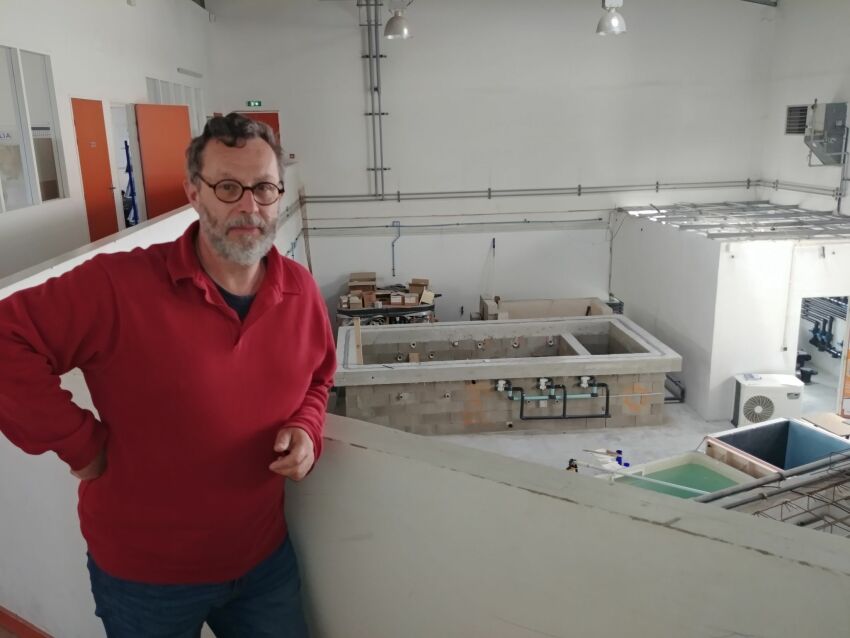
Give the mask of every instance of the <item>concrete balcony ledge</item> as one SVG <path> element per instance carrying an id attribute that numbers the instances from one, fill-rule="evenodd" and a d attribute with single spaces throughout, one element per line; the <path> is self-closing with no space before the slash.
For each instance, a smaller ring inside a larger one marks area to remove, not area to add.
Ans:
<path id="1" fill-rule="evenodd" d="M 590 478 L 337 416 L 328 417 L 325 455 L 314 474 L 288 491 L 288 517 L 300 554 L 312 621 L 317 636 L 612 636 L 626 631 L 636 636 L 800 636 L 830 636 L 847 625 L 850 590 L 850 544 L 848 540 Z"/>

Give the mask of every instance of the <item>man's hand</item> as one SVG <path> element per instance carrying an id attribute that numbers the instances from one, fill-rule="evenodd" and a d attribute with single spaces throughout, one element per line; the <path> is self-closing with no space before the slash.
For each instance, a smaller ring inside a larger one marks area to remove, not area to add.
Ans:
<path id="1" fill-rule="evenodd" d="M 71 474 L 75 477 L 81 480 L 94 480 L 102 475 L 106 468 L 106 455 L 105 448 L 102 448 L 94 460 L 84 467 L 76 471 L 72 470 Z"/>
<path id="2" fill-rule="evenodd" d="M 285 427 L 278 432 L 274 447 L 274 451 L 282 455 L 269 466 L 270 470 L 292 480 L 299 481 L 305 477 L 315 462 L 314 445 L 312 439 L 306 431 L 298 427 Z"/>

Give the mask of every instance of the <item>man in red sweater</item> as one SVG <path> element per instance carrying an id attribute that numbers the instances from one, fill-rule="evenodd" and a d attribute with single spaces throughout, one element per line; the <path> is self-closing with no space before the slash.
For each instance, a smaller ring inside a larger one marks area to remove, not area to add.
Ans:
<path id="1" fill-rule="evenodd" d="M 177 241 L 127 253 L 101 254 L 64 275 L 0 301 L 0 430 L 16 445 L 31 455 L 54 451 L 80 480 L 78 513 L 89 552 L 89 567 L 96 608 L 110 638 L 197 637 L 205 621 L 219 638 L 306 636 L 297 566 L 283 516 L 284 479 L 300 480 L 310 471 L 321 451 L 326 402 L 336 366 L 333 339 L 324 303 L 309 272 L 273 248 L 283 187 L 282 153 L 269 127 L 235 114 L 213 118 L 187 150 L 186 194 L 200 217 Z M 79 408 L 59 385 L 59 376 L 74 368 L 82 370 L 98 415 Z"/>

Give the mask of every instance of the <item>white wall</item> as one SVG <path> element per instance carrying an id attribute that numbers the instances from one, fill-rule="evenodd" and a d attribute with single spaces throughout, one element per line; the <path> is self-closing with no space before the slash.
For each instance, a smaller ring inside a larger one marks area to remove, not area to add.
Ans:
<path id="1" fill-rule="evenodd" d="M 767 104 L 764 121 L 763 173 L 766 178 L 818 185 L 834 188 L 840 184 L 840 169 L 833 167 L 809 168 L 807 164 L 808 149 L 803 142 L 803 135 L 787 136 L 783 133 L 787 106 L 812 104 L 816 98 L 820 103 L 850 100 L 850 57 L 847 52 L 846 28 L 850 21 L 850 4 L 844 0 L 782 0 L 775 14 L 775 39 L 771 54 L 772 61 Z M 832 210 L 836 204 L 831 198 L 769 191 L 768 195 L 775 201 L 797 204 L 820 210 Z"/>
<path id="2" fill-rule="evenodd" d="M 733 375 L 744 372 L 793 373 L 795 366 L 802 299 L 806 297 L 843 296 L 850 294 L 850 243 L 801 243 L 784 241 L 734 243 L 721 248 L 711 378 L 711 398 L 706 418 L 731 418 L 734 387 Z M 835 341 L 843 339 L 842 334 Z"/>
<path id="3" fill-rule="evenodd" d="M 718 261 L 720 244 L 693 233 L 682 232 L 665 225 L 620 214 L 612 224 L 614 231 L 611 292 L 624 301 L 624 313 L 683 357 L 682 379 L 686 388 L 686 402 L 704 417 L 708 419 L 709 385 L 715 324 L 715 306 L 718 282 Z"/>
<path id="4" fill-rule="evenodd" d="M 704 417 L 714 419 L 732 419 L 734 384 L 733 375 L 746 372 L 769 373 L 793 373 L 796 354 L 796 335 L 799 325 L 799 300 L 795 315 L 792 310 L 793 304 L 790 294 L 793 242 L 748 242 L 736 244 L 721 244 L 716 304 L 709 405 Z M 793 329 L 793 336 L 785 331 Z"/>
<path id="5" fill-rule="evenodd" d="M 647 191 L 576 197 L 480 198 L 393 202 L 392 193 L 655 183 L 659 181 L 740 180 L 759 175 L 762 102 L 769 70 L 773 9 L 731 0 L 708 3 L 697 0 L 649 0 L 625 9 L 631 32 L 624 38 L 599 38 L 594 29 L 602 12 L 597 3 L 535 0 L 518 5 L 507 0 L 433 1 L 412 5 L 407 13 L 416 34 L 408 42 L 382 42 L 382 69 L 384 128 L 387 202 L 308 204 L 311 226 L 389 225 L 394 220 L 415 224 L 605 217 L 617 205 L 752 198 L 755 191 Z M 237 3 L 212 0 L 211 96 L 217 110 L 243 109 L 247 99 L 262 99 L 264 108 L 280 110 L 283 144 L 301 160 L 308 195 L 365 194 L 370 190 L 367 82 L 358 13 L 354 2 L 249 0 Z M 426 236 L 402 235 L 400 277 L 429 276 L 444 295 L 437 303 L 441 318 L 455 320 L 476 306 L 478 295 L 489 291 L 487 248 L 497 234 L 495 294 L 519 298 L 585 295 L 606 296 L 610 245 L 599 231 L 472 232 L 469 226 Z M 390 276 L 389 235 L 377 228 L 369 232 L 311 235 L 314 269 L 327 297 L 335 296 L 349 271 L 374 270 L 385 279 Z"/>
<path id="6" fill-rule="evenodd" d="M 146 75 L 194 84 L 196 79 L 176 73 L 178 67 L 186 67 L 209 76 L 206 31 L 209 25 L 207 12 L 194 3 L 184 0 L 146 0 L 133 7 L 124 2 L 31 0 L 20 2 L 1 0 L 0 9 L 0 45 L 50 55 L 58 107 L 63 159 L 68 173 L 70 197 L 0 215 L 0 278 L 88 243 L 89 239 L 71 109 L 71 97 L 123 103 L 146 102 Z M 105 112 L 107 135 L 111 132 L 109 108 Z"/>
<path id="7" fill-rule="evenodd" d="M 743 179 L 759 172 L 761 101 L 769 68 L 773 9 L 731 0 L 707 3 L 700 0 L 647 0 L 624 9 L 631 30 L 625 38 L 599 38 L 594 29 L 602 13 L 598 3 L 536 0 L 519 5 L 509 0 L 433 0 L 410 7 L 407 14 L 416 33 L 410 41 L 382 42 L 383 108 L 391 114 L 383 119 L 388 192 L 635 183 L 684 180 Z M 245 107 L 245 99 L 262 98 L 263 108 L 280 109 L 283 141 L 302 159 L 310 195 L 365 193 L 367 189 L 366 81 L 357 12 L 353 2 L 249 0 L 237 3 L 212 0 L 208 5 L 217 17 L 212 29 L 213 101 L 221 111 Z"/>
<path id="8" fill-rule="evenodd" d="M 396 278 L 392 277 L 391 245 L 396 233 L 377 236 L 310 236 L 310 245 L 315 274 L 325 296 L 334 306 L 338 295 L 346 292 L 348 273 L 356 271 L 376 271 L 381 284 L 406 283 L 414 277 L 430 278 L 432 290 L 444 295 L 435 302 L 438 318 L 443 321 L 455 321 L 469 318 L 469 312 L 478 312 L 480 294 L 495 294 L 508 298 L 607 297 L 608 247 L 607 229 L 601 224 L 598 230 L 565 230 L 563 226 L 553 229 L 524 230 L 521 226 L 508 230 L 494 226 L 489 233 L 437 233 L 405 235 L 405 228 L 396 244 Z M 491 248 L 494 237 L 496 241 L 495 259 Z"/>

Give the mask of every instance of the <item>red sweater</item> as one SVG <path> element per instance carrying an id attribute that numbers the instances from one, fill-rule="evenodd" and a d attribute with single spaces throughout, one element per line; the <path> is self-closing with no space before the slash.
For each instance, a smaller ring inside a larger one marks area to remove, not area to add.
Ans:
<path id="1" fill-rule="evenodd" d="M 199 225 L 195 222 L 178 241 L 123 253 L 99 255 L 64 275 L 0 301 L 0 429 L 16 446 L 33 455 L 52 450 L 75 470 L 88 465 L 105 443 L 108 467 L 100 478 L 80 483 L 78 509 L 82 531 L 95 562 L 108 573 L 123 579 L 162 584 L 208 583 L 238 578 L 271 554 L 285 537 L 284 479 L 267 468 L 276 457 L 272 444 L 282 426 L 298 426 L 309 432 L 319 458 L 327 397 L 335 369 L 335 350 L 325 305 L 310 272 L 272 249 L 267 258 L 265 277 L 243 324 L 199 265 L 193 243 Z M 59 384 L 59 375 L 77 367 L 82 370 L 99 416 L 76 406 Z"/>

